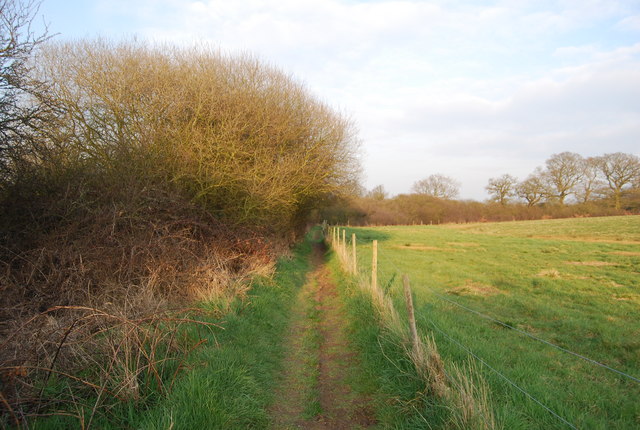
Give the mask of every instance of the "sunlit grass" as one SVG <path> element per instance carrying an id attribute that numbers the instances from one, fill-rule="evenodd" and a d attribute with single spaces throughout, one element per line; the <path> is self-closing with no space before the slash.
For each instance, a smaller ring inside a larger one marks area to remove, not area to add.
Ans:
<path id="1" fill-rule="evenodd" d="M 359 265 L 366 271 L 370 265 L 370 240 L 379 239 L 379 280 L 398 299 L 401 292 L 398 280 L 401 273 L 409 274 L 417 302 L 419 324 L 423 330 L 432 330 L 435 324 L 563 417 L 580 428 L 637 428 L 640 424 L 640 384 L 550 347 L 460 308 L 437 297 L 442 296 L 505 322 L 517 328 L 640 378 L 640 322 L 637 316 L 640 310 L 640 217 L 625 217 L 474 224 L 453 226 L 391 227 L 351 229 L 359 236 Z M 515 390 L 485 368 L 484 373 L 491 386 L 498 419 L 508 428 L 566 428 L 565 424 Z M 436 331 L 436 340 L 443 356 L 450 362 L 462 362 L 469 355 Z"/>
<path id="2" fill-rule="evenodd" d="M 617 217 L 583 218 L 557 219 L 492 223 L 450 224 L 442 226 L 472 233 L 487 234 L 504 236 L 553 238 L 571 240 L 582 240 L 628 242 L 640 242 L 640 222 L 637 216 L 619 216 Z"/>

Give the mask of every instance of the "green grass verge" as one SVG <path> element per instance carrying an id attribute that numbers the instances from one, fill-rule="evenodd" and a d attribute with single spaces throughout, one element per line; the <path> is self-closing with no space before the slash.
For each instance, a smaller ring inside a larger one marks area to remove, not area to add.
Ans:
<path id="1" fill-rule="evenodd" d="M 466 225 L 348 229 L 358 235 L 359 266 L 365 271 L 370 270 L 370 240 L 379 239 L 379 283 L 396 298 L 398 310 L 402 308 L 400 274 L 408 273 L 415 294 L 419 329 L 423 332 L 433 331 L 433 323 L 467 347 L 545 404 L 579 428 L 602 429 L 634 429 L 640 427 L 640 384 L 617 375 L 547 346 L 439 299 L 433 292 L 501 320 L 515 327 L 638 377 L 640 372 L 640 321 L 637 317 L 640 307 L 640 216 Z M 478 366 L 491 388 L 491 395 L 498 421 L 510 429 L 547 428 L 570 428 L 482 366 Z M 435 340 L 446 363 L 464 363 L 470 356 L 447 337 L 435 331 Z"/>
<path id="2" fill-rule="evenodd" d="M 358 352 L 362 365 L 353 379 L 352 386 L 357 391 L 370 394 L 373 408 L 376 412 L 379 428 L 411 429 L 446 428 L 450 414 L 443 404 L 424 394 L 427 389 L 426 383 L 418 375 L 402 344 L 403 340 L 398 336 L 385 328 L 368 295 L 360 289 L 353 277 L 342 270 L 336 254 L 331 254 L 329 265 L 343 301 L 349 324 L 350 341 Z"/>

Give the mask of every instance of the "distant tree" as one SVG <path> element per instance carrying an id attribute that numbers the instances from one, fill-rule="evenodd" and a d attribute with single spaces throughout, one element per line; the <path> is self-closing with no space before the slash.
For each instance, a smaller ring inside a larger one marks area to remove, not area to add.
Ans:
<path id="1" fill-rule="evenodd" d="M 445 199 L 452 199 L 458 196 L 460 184 L 459 182 L 447 176 L 440 174 L 433 174 L 426 178 L 415 182 L 412 187 L 412 191 L 417 194 L 422 194 Z"/>
<path id="2" fill-rule="evenodd" d="M 543 178 L 541 169 L 539 167 L 534 173 L 521 182 L 516 185 L 515 189 L 516 195 L 520 197 L 526 201 L 529 208 L 541 202 L 545 198 L 546 192 L 546 186 Z"/>
<path id="3" fill-rule="evenodd" d="M 589 157 L 584 160 L 582 180 L 577 185 L 575 194 L 579 201 L 585 203 L 591 200 L 596 195 L 600 195 L 604 184 L 600 179 L 599 174 L 598 161 L 598 157 Z"/>
<path id="4" fill-rule="evenodd" d="M 624 188 L 637 182 L 640 181 L 640 158 L 634 155 L 619 152 L 615 153 L 609 153 L 597 158 L 597 164 L 600 171 L 603 175 L 614 195 L 615 205 L 616 209 L 621 209 L 620 198 Z"/>
<path id="5" fill-rule="evenodd" d="M 384 200 L 388 197 L 388 193 L 385 189 L 383 185 L 378 185 L 373 188 L 367 193 L 366 197 L 376 200 Z"/>
<path id="6" fill-rule="evenodd" d="M 575 188 L 582 178 L 584 173 L 584 160 L 582 156 L 576 153 L 568 152 L 563 152 L 558 154 L 553 154 L 550 158 L 546 160 L 546 169 L 544 173 L 544 177 L 550 193 L 552 197 L 556 198 L 561 205 L 564 205 L 566 197 L 573 193 Z"/>
<path id="7" fill-rule="evenodd" d="M 491 196 L 492 200 L 499 202 L 503 206 L 507 204 L 509 197 L 513 196 L 515 192 L 515 187 L 518 182 L 518 179 L 508 174 L 505 174 L 497 178 L 489 178 L 488 184 L 485 188 Z"/>

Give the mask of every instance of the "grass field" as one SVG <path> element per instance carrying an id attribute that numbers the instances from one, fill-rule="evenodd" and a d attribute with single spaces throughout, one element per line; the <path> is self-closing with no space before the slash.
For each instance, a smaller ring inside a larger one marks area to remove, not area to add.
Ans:
<path id="1" fill-rule="evenodd" d="M 409 275 L 417 303 L 418 323 L 422 331 L 432 331 L 445 361 L 463 363 L 471 356 L 451 339 L 457 341 L 577 428 L 602 429 L 631 429 L 640 427 L 640 383 L 556 349 L 457 306 L 450 301 L 466 306 L 521 330 L 636 377 L 640 376 L 640 216 L 619 217 L 435 226 L 351 228 L 346 233 L 356 232 L 358 239 L 359 267 L 366 272 L 370 266 L 372 239 L 379 240 L 379 283 L 398 299 L 398 309 L 402 306 L 399 280 L 401 272 Z M 497 419 L 507 429 L 572 428 L 520 392 L 479 362 L 477 367 L 490 385 Z"/>

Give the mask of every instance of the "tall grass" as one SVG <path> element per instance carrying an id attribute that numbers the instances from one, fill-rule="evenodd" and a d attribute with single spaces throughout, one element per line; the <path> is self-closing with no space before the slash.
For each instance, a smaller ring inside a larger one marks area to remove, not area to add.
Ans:
<path id="1" fill-rule="evenodd" d="M 352 302 L 354 325 L 357 331 L 368 337 L 369 344 L 358 342 L 368 355 L 383 356 L 388 362 L 383 365 L 379 363 L 371 365 L 372 372 L 385 372 L 384 368 L 390 364 L 396 369 L 385 369 L 396 377 L 407 376 L 414 379 L 412 395 L 398 400 L 400 408 L 391 409 L 390 416 L 400 414 L 405 415 L 402 420 L 406 425 L 433 428 L 482 429 L 494 429 L 499 427 L 496 421 L 486 385 L 482 377 L 470 366 L 461 367 L 453 366 L 448 373 L 433 337 L 429 335 L 420 335 L 415 339 L 410 335 L 409 324 L 397 310 L 398 304 L 384 289 L 372 284 L 370 272 L 354 269 L 351 257 L 343 244 L 339 240 L 333 242 L 336 257 L 343 269 L 351 272 L 351 276 L 342 276 L 341 283 L 359 289 L 360 299 Z M 395 396 L 407 390 L 396 383 L 384 387 L 385 396 Z M 362 328 L 362 324 L 371 324 L 372 317 L 376 322 L 378 332 L 373 335 Z M 370 305 L 370 309 L 363 309 L 362 299 Z M 380 375 L 373 375 L 381 381 Z M 371 311 L 373 316 L 365 315 Z M 406 363 L 412 364 L 407 368 Z"/>

